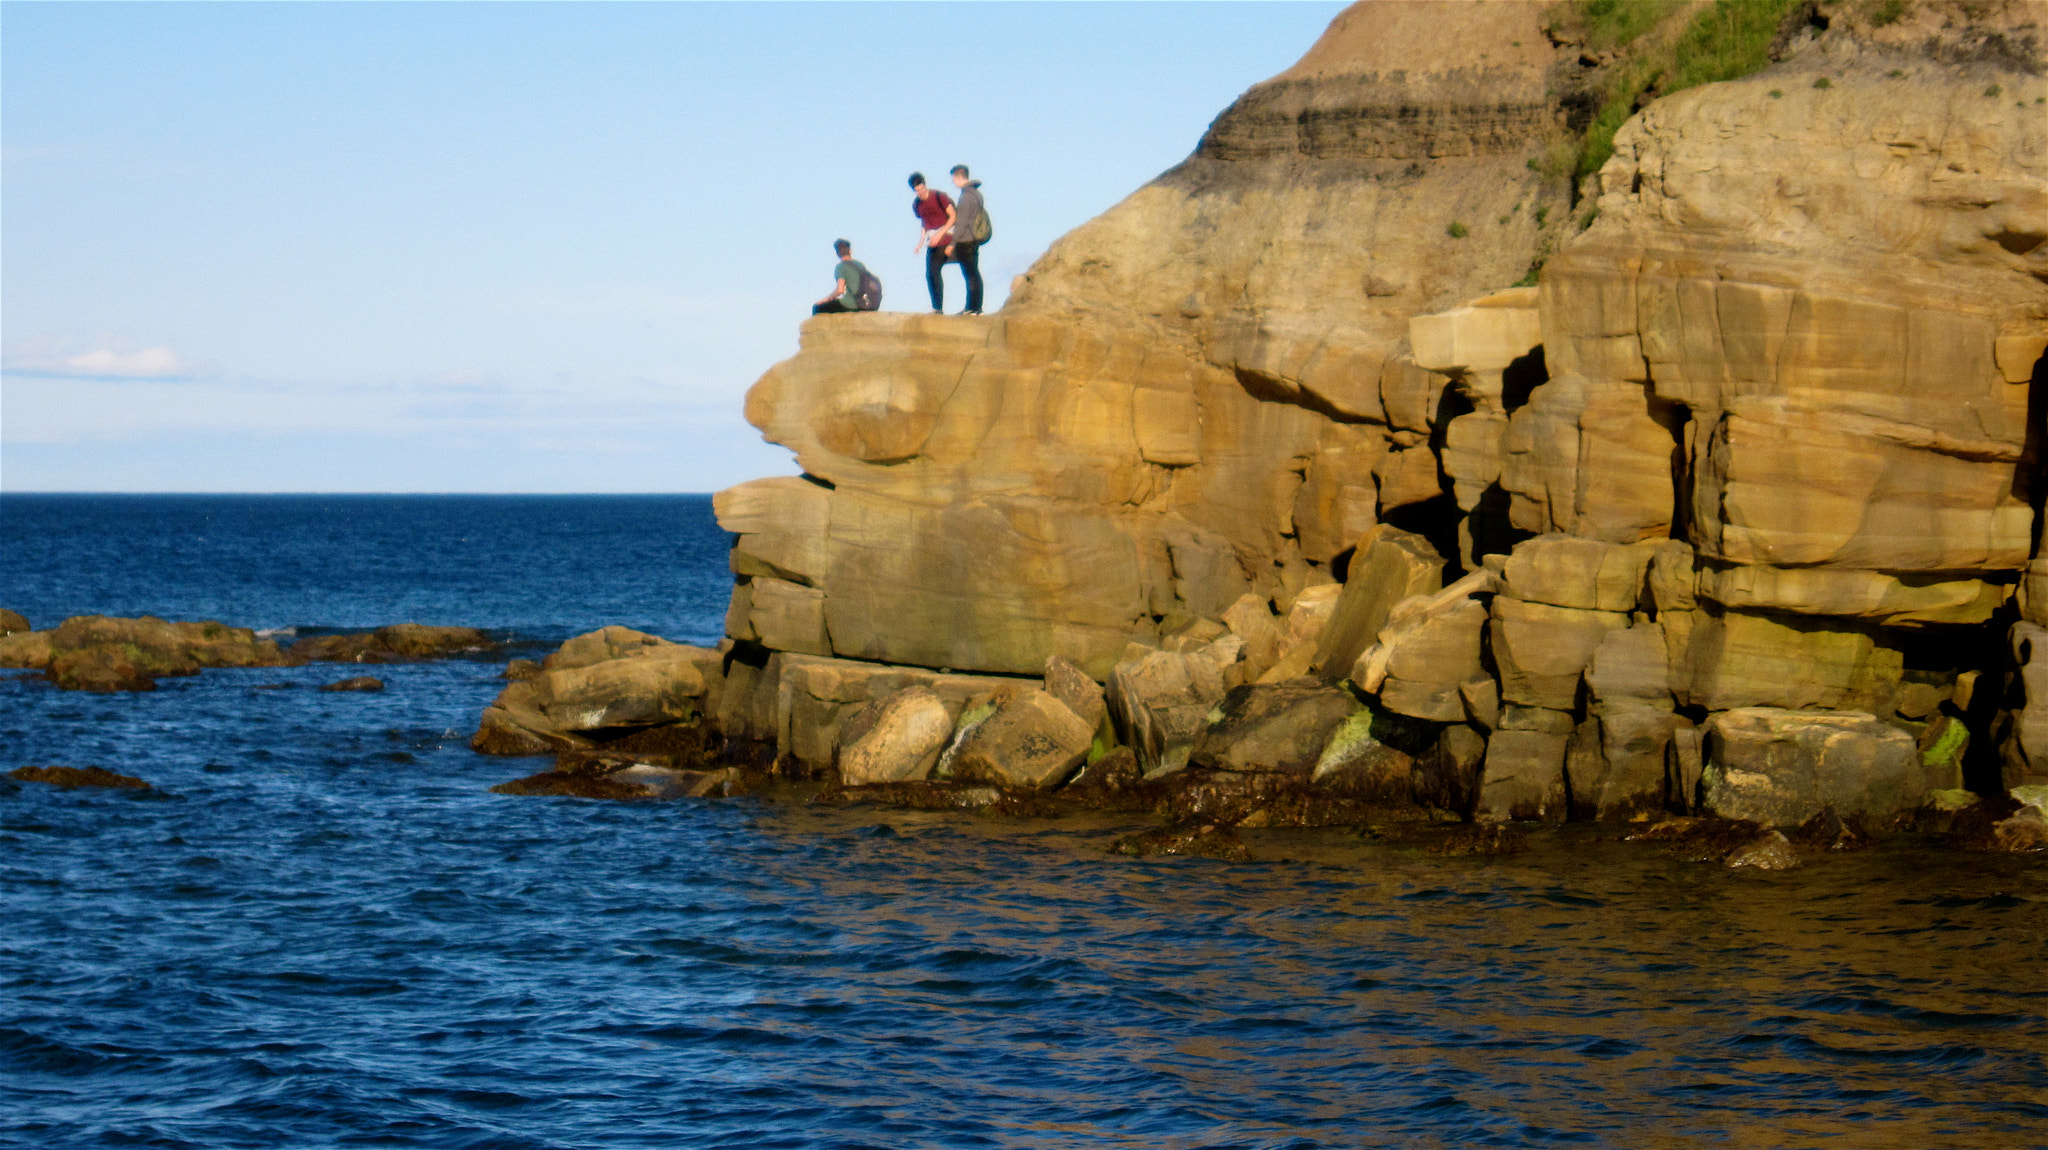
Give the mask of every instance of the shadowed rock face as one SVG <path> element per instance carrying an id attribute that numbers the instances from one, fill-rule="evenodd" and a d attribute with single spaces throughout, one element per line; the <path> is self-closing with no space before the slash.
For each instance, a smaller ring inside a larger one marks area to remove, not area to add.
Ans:
<path id="1" fill-rule="evenodd" d="M 1238 643 L 1194 714 L 1231 687 L 1314 674 L 1415 725 L 1416 769 L 1465 813 L 1504 818 L 1644 818 L 1696 810 L 1747 764 L 1718 714 L 1749 707 L 1831 712 L 1889 746 L 1906 736 L 1929 789 L 2048 781 L 2048 569 L 2040 549 L 2048 395 L 2048 32 L 2038 3 L 1915 4 L 1884 26 L 1858 5 L 1825 2 L 1788 15 L 1777 61 L 1755 75 L 1654 100 L 1622 128 L 1584 203 L 1539 160 L 1566 122 L 1579 50 L 1546 34 L 1544 4 L 1367 2 L 1349 8 L 1293 69 L 1252 89 L 1215 120 L 1190 158 L 1052 246 L 994 317 L 851 315 L 807 321 L 800 353 L 755 384 L 746 414 L 807 473 L 744 484 L 717 497 L 738 578 L 727 631 L 750 654 L 748 697 L 768 698 L 776 673 L 845 661 L 1036 677 L 1057 656 L 1099 681 L 1131 683 L 1141 669 Z M 1112 689 L 1112 719 L 1145 768 L 1203 731 L 1157 735 Z M 792 747 L 805 741 L 792 703 L 768 727 Z"/>

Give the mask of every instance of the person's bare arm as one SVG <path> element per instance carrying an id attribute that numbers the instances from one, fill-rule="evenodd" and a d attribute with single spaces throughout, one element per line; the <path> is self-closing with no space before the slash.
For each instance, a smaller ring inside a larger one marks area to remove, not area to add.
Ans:
<path id="1" fill-rule="evenodd" d="M 818 304 L 822 304 L 842 297 L 849 292 L 844 280 L 840 278 L 835 278 L 835 289 L 827 296 L 815 302 L 814 306 Z"/>
<path id="2" fill-rule="evenodd" d="M 947 208 L 947 221 L 944 231 L 947 239 L 946 254 L 951 257 L 954 253 L 954 237 L 952 231 L 957 218 L 955 204 L 948 203 Z"/>

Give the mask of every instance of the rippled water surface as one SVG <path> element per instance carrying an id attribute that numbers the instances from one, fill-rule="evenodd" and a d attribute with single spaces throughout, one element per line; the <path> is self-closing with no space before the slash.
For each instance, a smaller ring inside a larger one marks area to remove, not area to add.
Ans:
<path id="1" fill-rule="evenodd" d="M 1262 861 L 1129 860 L 1102 851 L 1124 825 L 834 811 L 761 800 L 629 805 L 493 796 L 483 789 L 534 765 L 473 755 L 463 740 L 498 685 L 495 664 L 452 662 L 382 668 L 383 695 L 314 693 L 338 668 L 206 672 L 140 696 L 55 693 L 38 681 L 0 680 L 0 763 L 98 764 L 152 780 L 159 793 L 71 791 L 0 781 L 0 1141 L 19 1146 L 884 1147 L 2048 1146 L 2048 864 L 2037 858 L 1952 853 L 1897 843 L 1778 874 L 1728 873 L 1585 832 L 1536 837 L 1533 852 L 1506 860 L 1436 859 L 1339 832 L 1247 835 Z M 388 500 L 369 510 L 379 543 L 309 522 L 308 501 L 256 500 L 212 514 L 269 527 L 192 536 L 191 510 L 138 499 L 112 509 L 4 498 L 0 599 L 45 626 L 61 612 L 101 609 L 307 628 L 397 621 L 480 623 L 536 644 L 613 620 L 700 640 L 718 629 L 724 549 L 703 501 Z"/>

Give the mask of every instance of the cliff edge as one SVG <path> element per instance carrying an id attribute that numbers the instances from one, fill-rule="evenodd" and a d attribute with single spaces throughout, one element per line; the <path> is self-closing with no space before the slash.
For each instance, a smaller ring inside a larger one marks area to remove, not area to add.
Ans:
<path id="1" fill-rule="evenodd" d="M 1606 82 L 1629 59 L 1594 44 L 1581 8 L 1508 0 L 1364 1 L 1343 12 L 1300 62 L 1224 110 L 1187 160 L 1053 245 L 991 317 L 859 314 L 806 321 L 799 355 L 772 368 L 747 395 L 748 420 L 795 453 L 804 476 L 750 481 L 717 496 L 736 577 L 718 716 L 728 736 L 770 744 L 797 769 L 833 771 L 906 687 L 933 694 L 957 745 L 986 717 L 975 696 L 1057 666 L 1109 687 L 1090 762 L 1122 742 L 1146 773 L 1267 770 L 1250 730 L 1313 730 L 1315 746 L 1266 755 L 1319 778 L 1374 760 L 1376 795 L 1479 817 L 1635 817 L 1687 809 L 1785 824 L 1820 809 L 1891 813 L 1968 785 L 1984 792 L 2048 780 L 2048 564 L 2042 556 L 2048 295 L 2048 6 L 2016 0 L 1670 5 L 1642 42 L 1721 51 L 1715 20 L 1770 10 L 1762 70 L 1714 83 Z M 1640 93 L 1596 174 L 1575 178 L 1599 90 Z M 904 768 L 946 771 L 952 750 Z"/>

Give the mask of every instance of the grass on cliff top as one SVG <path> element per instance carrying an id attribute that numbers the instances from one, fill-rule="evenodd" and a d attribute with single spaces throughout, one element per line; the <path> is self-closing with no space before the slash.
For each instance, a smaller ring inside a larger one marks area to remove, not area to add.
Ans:
<path id="1" fill-rule="evenodd" d="M 1647 36 L 1680 7 L 1662 0 L 1577 0 L 1574 9 L 1591 47 L 1623 49 L 1625 57 L 1615 68 L 1599 107 L 1587 129 L 1576 167 L 1579 177 L 1596 172 L 1612 154 L 1614 137 L 1620 126 L 1645 102 L 1696 86 L 1733 79 L 1759 71 L 1770 63 L 1770 49 L 1786 19 L 1804 0 L 1719 0 L 1697 13 L 1675 37 Z"/>

